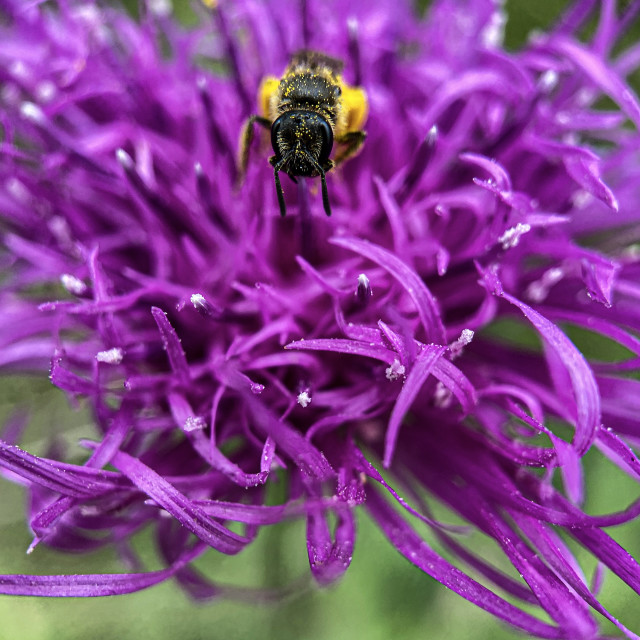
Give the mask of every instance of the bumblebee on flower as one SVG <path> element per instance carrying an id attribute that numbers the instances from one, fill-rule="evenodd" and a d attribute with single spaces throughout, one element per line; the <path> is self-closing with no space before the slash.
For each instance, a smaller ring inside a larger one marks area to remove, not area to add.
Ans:
<path id="1" fill-rule="evenodd" d="M 274 170 L 274 177 L 281 216 L 286 214 L 286 206 L 279 176 L 282 170 L 295 182 L 297 177 L 321 177 L 323 206 L 327 217 L 331 215 L 326 179 L 326 173 L 357 153 L 365 142 L 366 134 L 361 128 L 367 118 L 368 106 L 366 94 L 362 88 L 349 86 L 341 77 L 343 62 L 319 52 L 304 50 L 294 55 L 282 78 L 268 77 L 263 80 L 259 92 L 260 114 L 251 116 L 246 122 L 241 135 L 240 164 L 241 180 L 246 171 L 256 123 L 271 131 L 271 142 L 275 155 L 268 159 Z M 339 150 L 333 159 L 329 158 L 335 142 L 339 145 Z"/>

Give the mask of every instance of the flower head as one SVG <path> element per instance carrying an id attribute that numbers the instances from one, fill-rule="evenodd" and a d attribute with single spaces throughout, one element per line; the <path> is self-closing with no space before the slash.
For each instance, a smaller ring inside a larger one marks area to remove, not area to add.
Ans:
<path id="1" fill-rule="evenodd" d="M 101 595 L 133 592 L 174 576 L 194 596 L 226 595 L 225 589 L 192 571 L 188 564 L 209 547 L 225 554 L 238 554 L 262 528 L 293 516 L 306 518 L 310 571 L 320 584 L 332 583 L 349 567 L 355 541 L 354 508 L 366 509 L 392 544 L 413 564 L 460 595 L 531 635 L 552 638 L 595 638 L 597 611 L 636 638 L 600 604 L 563 536 L 568 536 L 640 593 L 640 566 L 605 530 L 638 516 L 640 502 L 619 513 L 595 516 L 584 513 L 583 455 L 596 448 L 635 480 L 640 479 L 638 381 L 640 310 L 638 253 L 640 104 L 625 79 L 637 67 L 637 49 L 611 55 L 618 37 L 634 17 L 635 5 L 619 15 L 604 1 L 595 35 L 585 44 L 576 37 L 592 3 L 576 3 L 551 33 L 537 35 L 523 51 L 511 55 L 500 47 L 504 14 L 493 0 L 437 0 L 425 20 L 418 20 L 409 3 L 333 2 L 222 3 L 203 9 L 199 27 L 187 32 L 172 19 L 169 3 L 149 2 L 139 24 L 124 13 L 88 2 L 32 3 L 6 0 L 0 4 L 1 117 L 3 132 L 0 184 L 5 272 L 1 287 L 0 362 L 5 371 L 49 371 L 52 384 L 90 405 L 98 435 L 82 465 L 21 450 L 13 428 L 0 443 L 0 468 L 30 486 L 33 541 L 77 552 L 123 542 L 142 527 L 155 527 L 166 570 L 117 575 L 0 577 L 0 593 L 54 596 Z M 283 183 L 290 216 L 281 219 L 269 165 L 256 146 L 244 188 L 236 190 L 236 138 L 253 107 L 260 78 L 283 70 L 290 54 L 304 46 L 344 59 L 347 81 L 365 87 L 371 104 L 363 153 L 329 176 L 333 217 L 325 219 L 315 183 Z M 621 358 L 587 357 L 568 336 L 571 326 L 585 329 L 624 349 Z M 483 558 L 467 539 L 469 527 L 491 537 L 522 578 L 517 581 Z M 274 507 L 264 497 L 278 468 L 287 475 L 287 500 Z M 469 523 L 466 529 L 440 522 L 431 514 L 430 501 L 441 502 Z M 503 330 L 523 326 L 538 347 L 504 341 Z M 549 615 L 546 622 L 530 613 L 536 607 Z M 617 108 L 598 108 L 604 96 Z"/>

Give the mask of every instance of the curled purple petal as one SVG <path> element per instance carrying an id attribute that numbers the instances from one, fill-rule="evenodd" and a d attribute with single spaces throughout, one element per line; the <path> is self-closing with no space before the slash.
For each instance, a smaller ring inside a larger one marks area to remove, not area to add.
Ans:
<path id="1" fill-rule="evenodd" d="M 368 242 L 355 239 L 339 238 L 333 238 L 332 243 L 360 254 L 378 264 L 390 273 L 413 300 L 429 340 L 436 343 L 444 343 L 444 329 L 441 322 L 439 309 L 436 301 L 423 282 L 417 277 L 415 273 L 396 256 L 389 252 Z"/>
<path id="2" fill-rule="evenodd" d="M 136 459 L 122 452 L 117 452 L 111 462 L 141 491 L 160 505 L 169 513 L 204 542 L 222 552 L 231 554 L 239 552 L 246 542 L 244 538 L 224 528 L 208 517 L 200 508 L 195 505 L 174 487 L 151 469 Z"/>
<path id="3" fill-rule="evenodd" d="M 426 380 L 437 361 L 444 354 L 445 348 L 432 345 L 425 347 L 423 352 L 418 355 L 405 381 L 391 414 L 385 438 L 385 451 L 383 461 L 384 466 L 388 468 L 391 464 L 394 449 L 401 423 L 416 397 L 421 390 Z"/>

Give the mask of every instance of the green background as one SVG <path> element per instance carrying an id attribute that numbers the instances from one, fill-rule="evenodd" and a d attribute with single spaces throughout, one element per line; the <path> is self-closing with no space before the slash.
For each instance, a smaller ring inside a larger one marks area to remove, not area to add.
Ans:
<path id="1" fill-rule="evenodd" d="M 396 553 L 361 509 L 358 519 L 359 529 L 351 567 L 337 585 L 321 589 L 309 583 L 284 601 L 268 604 L 221 601 L 194 603 L 171 581 L 132 595 L 89 599 L 18 598 L 0 595 L 0 640 L 58 640 L 95 639 L 150 640 L 245 639 L 318 640 L 363 638 L 374 640 L 390 638 L 444 640 L 472 638 L 482 640 L 514 638 L 520 635 L 426 576 Z M 238 557 L 228 557 L 209 551 L 197 565 L 218 583 L 248 586 L 280 586 L 308 574 L 304 523 L 293 521 L 261 531 L 257 541 Z M 80 555 L 62 554 L 40 546 L 29 556 L 25 552 L 31 540 L 24 518 L 24 490 L 0 479 L 0 573 L 117 573 L 125 570 L 111 549 Z M 43 454 L 51 438 L 71 443 L 94 433 L 85 410 L 70 410 L 65 396 L 42 379 L 15 378 L 4 380 L 0 390 L 0 420 L 4 420 L 15 407 L 16 396 L 33 411 L 33 418 L 24 440 L 26 450 Z M 622 509 L 638 496 L 638 486 L 594 451 L 586 456 L 587 512 L 596 514 Z M 640 632 L 640 611 L 638 596 L 608 572 L 600 600 L 631 629 Z M 608 530 L 635 557 L 640 557 L 640 521 Z M 504 559 L 496 544 L 476 533 L 470 546 L 516 578 L 515 572 Z M 150 533 L 144 532 L 134 538 L 134 546 L 149 571 L 159 567 Z M 596 566 L 592 557 L 573 545 L 588 578 Z M 448 522 L 459 522 L 453 515 L 435 507 L 436 516 Z M 430 544 L 442 551 L 425 526 L 421 531 Z M 605 621 L 604 628 L 613 634 L 615 628 Z M 79 449 L 68 450 L 72 457 Z"/>
<path id="2" fill-rule="evenodd" d="M 0 597 L 0 640 L 72 640 L 77 638 L 139 640 L 178 640 L 263 638 L 324 640 L 361 638 L 385 640 L 389 638 L 447 640 L 459 638 L 494 639 L 522 637 L 427 577 L 395 552 L 361 510 L 358 520 L 359 530 L 351 568 L 337 585 L 322 590 L 309 584 L 284 601 L 267 605 L 222 601 L 194 603 L 171 581 L 132 595 L 92 599 L 49 599 Z M 303 522 L 291 522 L 262 532 L 256 543 L 239 557 L 229 558 L 210 552 L 198 563 L 201 568 L 221 583 L 270 586 L 282 584 L 308 573 Z M 0 479 L 0 573 L 95 573 L 124 571 L 111 549 L 85 555 L 64 555 L 39 546 L 31 556 L 24 553 L 31 540 L 24 518 L 25 492 L 18 486 Z M 65 398 L 44 379 L 0 378 L 0 420 L 4 420 L 19 402 L 32 409 L 33 419 L 23 445 L 33 453 L 43 453 L 52 434 L 69 443 L 94 433 L 84 411 L 70 409 Z M 589 453 L 586 460 L 589 514 L 621 509 L 638 496 L 637 486 L 596 453 Z M 513 0 L 507 3 L 506 46 L 516 47 L 531 29 L 543 28 L 554 20 L 563 3 L 552 0 Z M 600 599 L 633 630 L 640 632 L 639 597 L 608 572 Z M 640 557 L 640 522 L 609 530 L 635 557 Z M 150 534 L 143 533 L 135 538 L 135 547 L 144 560 L 147 571 L 158 567 Z M 502 556 L 494 543 L 477 535 L 476 550 L 498 564 Z M 592 557 L 575 549 L 589 577 L 595 566 Z M 438 515 L 452 522 L 456 518 L 443 512 Z M 602 628 L 612 633 L 615 629 L 606 622 Z M 513 573 L 505 562 L 502 568 Z"/>

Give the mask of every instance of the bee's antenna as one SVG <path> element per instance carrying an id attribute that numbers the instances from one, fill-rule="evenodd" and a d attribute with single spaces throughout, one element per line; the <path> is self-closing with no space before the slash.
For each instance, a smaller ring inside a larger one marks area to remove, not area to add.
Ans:
<path id="1" fill-rule="evenodd" d="M 274 165 L 274 177 L 280 211 L 281 216 L 285 217 L 286 213 L 286 206 L 284 198 L 284 195 L 279 176 L 279 172 L 284 164 L 287 158 L 282 158 L 278 163 Z"/>
<path id="2" fill-rule="evenodd" d="M 322 197 L 324 210 L 327 216 L 331 216 L 331 210 L 326 181 L 325 171 L 311 154 L 307 152 L 305 155 L 312 164 L 320 176 L 321 180 Z"/>
<path id="3" fill-rule="evenodd" d="M 324 209 L 327 216 L 331 216 L 331 209 L 329 199 L 327 186 L 326 182 L 325 171 L 317 164 L 317 169 L 320 174 L 323 204 Z"/>

